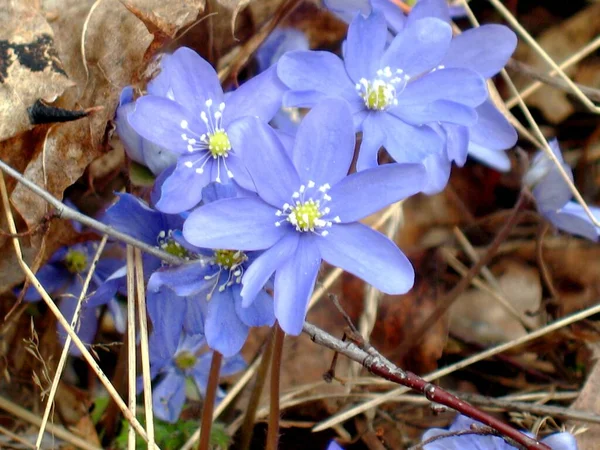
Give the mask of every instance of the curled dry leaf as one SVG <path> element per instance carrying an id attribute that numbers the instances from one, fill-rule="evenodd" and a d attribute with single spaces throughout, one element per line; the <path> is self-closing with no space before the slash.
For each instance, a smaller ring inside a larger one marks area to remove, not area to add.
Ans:
<path id="1" fill-rule="evenodd" d="M 28 109 L 40 98 L 52 102 L 68 87 L 72 85 L 59 59 L 54 43 L 54 32 L 40 13 L 23 2 L 15 2 L 8 0 L 0 0 L 0 142 L 34 127 L 29 121 Z"/>

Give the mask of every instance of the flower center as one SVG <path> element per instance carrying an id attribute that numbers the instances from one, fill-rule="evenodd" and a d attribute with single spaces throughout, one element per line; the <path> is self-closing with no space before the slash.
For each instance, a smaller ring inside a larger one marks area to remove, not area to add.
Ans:
<path id="1" fill-rule="evenodd" d="M 190 129 L 187 120 L 181 120 L 180 127 L 184 131 L 180 136 L 187 144 L 187 151 L 191 154 L 200 153 L 199 158 L 193 161 L 187 161 L 184 163 L 185 167 L 192 169 L 198 174 L 203 174 L 206 166 L 212 160 L 216 160 L 217 170 L 216 182 L 221 182 L 220 175 L 222 165 L 225 172 L 229 178 L 233 178 L 233 174 L 227 167 L 226 160 L 232 148 L 228 135 L 222 125 L 222 117 L 225 107 L 225 103 L 220 103 L 216 111 L 213 111 L 213 101 L 210 99 L 205 102 L 207 110 L 201 112 L 200 117 L 205 124 L 207 129 L 206 133 L 199 135 Z"/>
<path id="2" fill-rule="evenodd" d="M 190 259 L 190 252 L 175 240 L 173 236 L 173 230 L 169 230 L 166 233 L 163 229 L 159 234 L 157 238 L 157 247 L 172 255 L 188 260 Z"/>
<path id="3" fill-rule="evenodd" d="M 227 133 L 223 130 L 218 130 L 213 134 L 209 136 L 209 150 L 214 158 L 221 156 L 226 156 L 231 149 L 231 145 Z"/>
<path id="4" fill-rule="evenodd" d="M 206 296 L 207 300 L 211 299 L 215 291 L 223 292 L 227 288 L 235 284 L 240 284 L 244 270 L 243 263 L 247 261 L 248 257 L 244 252 L 237 250 L 216 249 L 211 262 L 217 267 L 215 272 L 210 275 L 205 275 L 204 280 L 214 280 L 212 287 Z M 221 284 L 221 275 L 223 271 L 227 271 L 227 277 Z"/>
<path id="5" fill-rule="evenodd" d="M 301 185 L 298 191 L 294 192 L 292 196 L 293 200 L 293 204 L 284 204 L 281 210 L 276 210 L 276 216 L 285 218 L 282 220 L 275 222 L 275 226 L 280 227 L 286 221 L 293 225 L 298 232 L 315 232 L 320 229 L 331 227 L 332 222 L 340 223 L 339 215 L 331 220 L 324 219 L 330 212 L 330 208 L 324 205 L 332 199 L 327 193 L 330 188 L 329 184 L 322 185 L 317 188 L 313 181 L 308 181 L 307 185 Z M 328 234 L 328 230 L 322 230 L 319 234 L 324 237 Z"/>
<path id="6" fill-rule="evenodd" d="M 181 370 L 185 370 L 193 368 L 196 364 L 197 358 L 194 354 L 185 350 L 180 352 L 175 356 L 174 360 L 176 367 Z"/>
<path id="7" fill-rule="evenodd" d="M 65 266 L 69 272 L 75 274 L 83 272 L 87 266 L 87 258 L 86 254 L 81 251 L 74 250 L 70 250 L 65 257 L 64 262 Z"/>
<path id="8" fill-rule="evenodd" d="M 403 73 L 402 69 L 398 69 L 393 73 L 390 67 L 386 67 L 377 71 L 377 78 L 370 80 L 363 78 L 355 86 L 358 93 L 363 100 L 367 108 L 371 110 L 381 111 L 398 104 L 397 97 L 404 89 L 410 77 Z"/>
<path id="9" fill-rule="evenodd" d="M 214 260 L 216 264 L 228 270 L 238 266 L 246 260 L 247 260 L 247 256 L 241 251 L 219 249 L 214 251 Z"/>

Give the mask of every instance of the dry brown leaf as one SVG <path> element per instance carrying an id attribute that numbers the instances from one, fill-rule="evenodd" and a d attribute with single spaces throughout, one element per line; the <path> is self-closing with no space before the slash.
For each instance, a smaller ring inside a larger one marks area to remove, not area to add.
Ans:
<path id="1" fill-rule="evenodd" d="M 596 363 L 589 375 L 582 390 L 581 390 L 578 398 L 571 406 L 572 409 L 600 415 L 600 364 Z M 567 425 L 570 426 L 576 425 L 580 427 L 584 425 L 589 429 L 585 432 L 576 436 L 579 450 L 596 450 L 600 441 L 600 425 L 596 424 L 585 424 L 572 422 Z"/>
<path id="2" fill-rule="evenodd" d="M 24 2 L 7 0 L 0 0 L 0 142 L 34 127 L 30 122 L 27 109 L 33 105 L 36 100 L 41 99 L 52 102 L 68 87 L 73 84 L 68 78 L 59 59 L 54 43 L 54 33 L 42 15 Z"/>
<path id="3" fill-rule="evenodd" d="M 128 9 L 145 24 L 149 32 L 153 34 L 158 31 L 171 38 L 175 38 L 179 30 L 196 20 L 198 14 L 204 10 L 205 4 L 205 0 L 179 0 L 166 2 L 162 0 L 120 0 L 123 4 Z"/>

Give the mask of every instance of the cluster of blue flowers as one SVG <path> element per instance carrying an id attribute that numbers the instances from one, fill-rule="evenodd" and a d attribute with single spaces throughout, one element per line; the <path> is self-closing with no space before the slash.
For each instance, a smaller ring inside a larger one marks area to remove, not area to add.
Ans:
<path id="1" fill-rule="evenodd" d="M 257 56 L 260 73 L 232 91 L 224 93 L 214 68 L 191 49 L 181 48 L 161 58 L 159 75 L 148 83 L 146 94 L 134 100 L 133 88 L 124 88 L 116 117 L 116 128 L 130 158 L 150 169 L 157 178 L 147 202 L 125 193 L 106 212 L 102 220 L 119 230 L 189 261 L 181 266 L 170 266 L 147 254 L 143 261 L 147 282 L 147 307 L 153 330 L 150 340 L 153 376 L 159 377 L 154 391 L 156 416 L 167 421 L 177 420 L 185 399 L 185 377 L 192 377 L 201 393 L 205 387 L 209 353 L 202 353 L 205 346 L 226 356 L 223 373 L 232 373 L 244 366 L 239 354 L 251 327 L 272 326 L 276 320 L 287 334 L 299 335 L 322 261 L 344 269 L 389 294 L 404 294 L 413 287 L 414 271 L 409 261 L 394 242 L 359 221 L 381 209 L 418 193 L 434 194 L 446 187 L 452 163 L 463 166 L 469 155 L 503 172 L 511 168 L 505 151 L 516 144 L 517 132 L 491 102 L 486 81 L 500 71 L 516 47 L 516 35 L 503 25 L 485 25 L 454 36 L 450 24 L 451 11 L 444 0 L 419 0 L 408 16 L 387 0 L 329 1 L 327 6 L 350 24 L 342 58 L 330 52 L 309 50 L 306 38 L 296 30 L 279 30 L 270 37 Z M 563 181 L 557 182 L 553 169 L 540 155 L 526 180 L 540 196 L 538 202 L 542 214 L 560 228 L 596 240 L 599 232 L 568 199 Z M 49 291 L 76 294 L 90 257 L 88 244 L 60 250 L 37 275 Z M 100 265 L 83 314 L 85 342 L 92 342 L 96 327 L 92 307 L 114 303 L 115 295 L 126 292 L 125 266 L 121 259 L 102 271 Z M 378 164 L 382 148 L 395 160 L 391 164 Z M 361 142 L 354 165 L 357 132 Z M 310 108 L 302 120 L 298 108 Z M 67 310 L 72 303 L 64 299 L 62 305 Z M 25 299 L 36 300 L 28 290 Z"/>

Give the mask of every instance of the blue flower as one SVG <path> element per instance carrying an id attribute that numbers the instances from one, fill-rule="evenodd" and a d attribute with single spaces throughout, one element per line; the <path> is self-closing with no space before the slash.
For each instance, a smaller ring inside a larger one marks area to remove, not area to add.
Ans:
<path id="1" fill-rule="evenodd" d="M 568 233 L 581 236 L 593 241 L 598 241 L 600 234 L 600 228 L 593 223 L 581 205 L 571 199 L 572 193 L 553 162 L 541 149 L 533 159 L 530 167 L 523 180 L 526 186 L 530 187 L 537 204 L 537 208 L 544 217 L 557 228 Z M 564 161 L 557 141 L 553 140 L 548 143 L 570 179 L 573 180 L 573 175 L 570 166 Z M 600 221 L 600 207 L 589 207 L 595 217 Z"/>
<path id="2" fill-rule="evenodd" d="M 133 112 L 135 105 L 133 101 L 133 88 L 129 86 L 121 91 L 119 106 L 116 111 L 115 122 L 116 130 L 118 134 L 126 152 L 130 159 L 149 168 L 153 174 L 158 175 L 164 170 L 176 163 L 178 155 L 150 141 L 141 137 L 130 125 L 128 119 L 129 115 Z M 160 93 L 157 88 L 151 89 L 154 84 L 150 83 L 148 89 L 150 94 L 165 97 L 167 93 Z"/>
<path id="3" fill-rule="evenodd" d="M 272 298 L 264 289 L 260 290 L 254 303 L 242 308 L 241 289 L 241 277 L 247 267 L 259 255 L 255 252 L 246 252 L 224 249 L 208 250 L 190 245 L 181 234 L 183 220 L 180 216 L 161 213 L 150 208 L 145 203 L 129 194 L 120 194 L 118 202 L 106 212 L 105 222 L 124 232 L 190 261 L 180 266 L 161 265 L 156 258 L 150 257 L 144 264 L 145 274 L 149 278 L 147 290 L 147 308 L 155 334 L 165 341 L 177 343 L 182 330 L 189 334 L 204 334 L 209 346 L 227 357 L 238 353 L 247 339 L 250 326 L 272 326 L 275 321 Z M 204 188 L 203 203 L 207 204 L 220 198 L 235 197 L 236 192 L 232 185 L 221 185 L 214 183 Z M 124 271 L 120 280 L 114 279 L 116 285 L 125 283 Z"/>
<path id="4" fill-rule="evenodd" d="M 54 253 L 47 263 L 38 270 L 36 277 L 50 296 L 61 298 L 59 307 L 68 322 L 71 322 L 89 270 L 91 262 L 98 248 L 98 242 L 87 242 L 67 247 L 63 247 Z M 101 258 L 98 262 L 88 288 L 87 294 L 83 301 L 80 312 L 79 326 L 76 330 L 79 337 L 84 343 L 92 343 L 96 334 L 98 322 L 97 307 L 103 305 L 107 305 L 114 318 L 117 330 L 124 331 L 125 323 L 121 310 L 112 292 L 103 292 L 103 286 L 107 278 L 118 269 L 122 261 L 112 258 Z M 41 296 L 33 286 L 29 286 L 24 295 L 23 299 L 27 302 L 36 302 L 41 300 Z M 60 340 L 64 343 L 66 336 L 66 331 L 57 322 L 57 329 Z M 77 347 L 71 345 L 70 354 L 77 356 L 81 354 Z"/>
<path id="5" fill-rule="evenodd" d="M 482 449 L 489 450 L 512 450 L 515 448 L 500 437 L 488 435 L 464 434 L 466 435 L 444 437 L 425 445 L 423 450 L 478 450 Z M 455 432 L 470 430 L 474 426 L 484 427 L 484 425 L 465 416 L 458 415 L 454 421 L 448 429 L 433 428 L 424 433 L 422 438 L 422 442 L 437 436 Z M 554 450 L 577 450 L 577 442 L 572 434 L 565 432 L 550 435 L 540 441 Z M 528 435 L 532 436 L 529 432 Z"/>
<path id="6" fill-rule="evenodd" d="M 183 234 L 187 241 L 201 247 L 233 249 L 244 251 L 265 250 L 246 270 L 242 279 L 242 306 L 251 305 L 268 279 L 275 273 L 275 316 L 286 333 L 297 335 L 301 332 L 308 301 L 313 289 L 322 259 L 362 278 L 386 293 L 402 294 L 412 287 L 415 276 L 410 262 L 392 241 L 358 221 L 386 206 L 416 193 L 423 187 L 424 169 L 420 164 L 389 164 L 347 176 L 354 152 L 355 136 L 351 122 L 351 114 L 345 101 L 328 98 L 310 111 L 299 126 L 290 158 L 274 130 L 257 118 L 246 118 L 236 124 L 237 145 L 255 184 L 258 196 L 219 200 L 192 211 L 184 224 Z M 249 152 L 257 147 L 261 151 Z"/>
<path id="7" fill-rule="evenodd" d="M 291 52 L 283 56 L 278 63 L 278 76 L 291 90 L 284 95 L 284 106 L 313 106 L 326 97 L 344 98 L 350 103 L 355 130 L 362 131 L 362 141 L 356 169 L 362 170 L 376 166 L 378 152 L 382 144 L 396 162 L 423 162 L 428 156 L 441 153 L 446 139 L 431 126 L 443 122 L 459 125 L 472 125 L 478 120 L 475 108 L 484 102 L 489 94 L 483 76 L 468 68 L 449 66 L 444 62 L 452 40 L 452 31 L 449 24 L 437 18 L 423 17 L 411 13 L 403 27 L 387 46 L 388 32 L 385 17 L 376 9 L 366 18 L 359 13 L 350 24 L 347 39 L 343 46 L 344 62 L 330 52 Z"/>
<path id="8" fill-rule="evenodd" d="M 329 444 L 327 448 L 327 450 L 344 450 L 336 441 L 332 440 Z"/>
<path id="9" fill-rule="evenodd" d="M 149 341 L 151 372 L 153 378 L 160 378 L 155 384 L 152 392 L 154 413 L 159 419 L 173 423 L 177 421 L 185 402 L 186 379 L 191 378 L 201 395 L 205 396 L 212 356 L 212 352 L 201 352 L 206 343 L 202 335 L 191 336 L 183 334 L 175 346 L 170 346 L 155 335 L 151 336 Z M 246 363 L 239 354 L 232 357 L 224 359 L 219 373 L 223 376 L 232 375 L 246 368 Z M 217 399 L 222 398 L 224 394 L 219 388 Z"/>
<path id="10" fill-rule="evenodd" d="M 179 155 L 175 169 L 162 185 L 160 199 L 156 205 L 157 209 L 167 213 L 179 213 L 193 208 L 201 201 L 202 189 L 212 181 L 227 183 L 233 177 L 241 187 L 253 189 L 252 183 L 239 157 L 239 150 L 231 144 L 234 137 L 230 129 L 237 119 L 247 116 L 257 116 L 269 121 L 280 107 L 283 88 L 273 69 L 268 70 L 250 80 L 234 91 L 224 94 L 215 71 L 204 59 L 188 48 L 180 48 L 162 64 L 162 71 L 158 78 L 158 83 L 168 86 L 167 97 L 149 95 L 139 98 L 135 104 L 135 110 L 128 116 L 130 125 L 144 138 Z"/>

